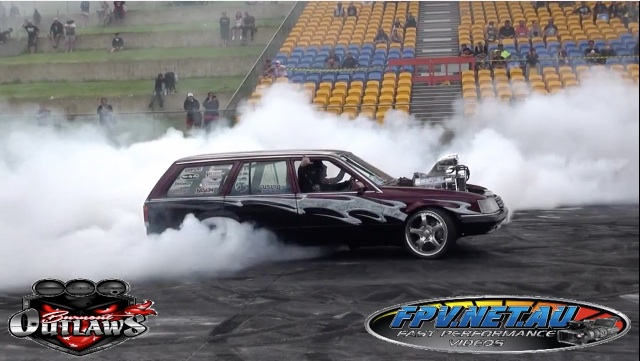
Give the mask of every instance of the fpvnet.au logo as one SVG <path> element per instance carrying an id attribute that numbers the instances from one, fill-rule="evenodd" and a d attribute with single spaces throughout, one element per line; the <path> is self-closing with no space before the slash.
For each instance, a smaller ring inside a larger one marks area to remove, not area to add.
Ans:
<path id="1" fill-rule="evenodd" d="M 623 336 L 630 330 L 630 319 L 620 312 L 603 306 L 572 300 L 523 296 L 466 296 L 461 297 L 425 300 L 391 307 L 378 311 L 367 319 L 365 326 L 368 332 L 382 340 L 400 345 L 436 351 L 463 353 L 527 353 L 560 351 L 592 346 L 612 341 Z"/>

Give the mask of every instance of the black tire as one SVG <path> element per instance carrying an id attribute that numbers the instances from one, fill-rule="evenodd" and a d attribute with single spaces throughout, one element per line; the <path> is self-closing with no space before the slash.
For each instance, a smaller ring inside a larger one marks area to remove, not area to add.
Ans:
<path id="1" fill-rule="evenodd" d="M 432 260 L 441 258 L 448 254 L 454 247 L 459 233 L 456 224 L 448 213 L 441 209 L 435 208 L 425 208 L 415 212 L 406 220 L 403 237 L 405 248 L 413 255 L 419 258 Z"/>

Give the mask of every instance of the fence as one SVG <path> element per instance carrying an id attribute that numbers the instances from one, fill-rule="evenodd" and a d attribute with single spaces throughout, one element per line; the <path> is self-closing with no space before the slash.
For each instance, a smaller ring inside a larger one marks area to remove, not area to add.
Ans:
<path id="1" fill-rule="evenodd" d="M 277 53 L 293 28 L 306 5 L 306 2 L 296 2 L 284 21 L 276 32 L 243 81 L 230 100 L 226 107 L 228 109 L 233 109 L 237 108 L 241 100 L 251 94 L 263 72 L 263 67 L 266 59 L 273 58 Z"/>

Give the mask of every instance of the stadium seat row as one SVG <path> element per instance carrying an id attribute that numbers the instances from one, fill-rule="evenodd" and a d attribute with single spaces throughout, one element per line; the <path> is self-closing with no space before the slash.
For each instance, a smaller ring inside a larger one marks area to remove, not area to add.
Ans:
<path id="1" fill-rule="evenodd" d="M 557 37 L 539 37 L 501 40 L 504 48 L 517 58 L 523 59 L 533 46 L 540 58 L 540 67 L 531 69 L 527 75 L 522 68 L 484 70 L 463 72 L 462 77 L 463 94 L 466 114 L 474 114 L 479 100 L 497 98 L 506 102 L 526 97 L 532 93 L 545 94 L 553 94 L 578 85 L 587 78 L 597 72 L 607 68 L 619 74 L 623 81 L 638 83 L 638 69 L 637 58 L 632 56 L 637 41 L 638 23 L 631 22 L 626 27 L 620 19 L 612 19 L 608 22 L 603 20 L 581 19 L 573 10 L 580 5 L 561 6 L 557 3 L 548 3 L 548 7 L 542 7 L 535 9 L 532 2 L 478 2 L 462 1 L 460 5 L 461 24 L 458 29 L 460 44 L 472 45 L 485 41 L 485 28 L 491 20 L 498 29 L 509 19 L 515 26 L 522 20 L 529 28 L 535 20 L 543 29 L 551 19 L 558 28 Z M 599 49 L 609 44 L 619 57 L 607 59 L 606 66 L 588 64 L 583 55 L 591 39 Z M 570 65 L 559 66 L 556 56 L 560 49 L 566 51 L 569 58 Z M 490 43 L 489 50 L 497 48 L 497 43 Z M 586 3 L 593 9 L 595 2 Z M 608 6 L 612 2 L 603 2 Z"/>
<path id="2" fill-rule="evenodd" d="M 336 2 L 309 2 L 275 58 L 288 68 L 288 79 L 277 79 L 276 82 L 285 82 L 296 83 L 307 92 L 312 103 L 328 112 L 339 114 L 344 113 L 353 118 L 359 114 L 382 121 L 387 110 L 394 109 L 408 112 L 412 85 L 412 67 L 394 67 L 389 70 L 386 66 L 388 59 L 415 58 L 416 28 L 398 28 L 398 33 L 403 39 L 402 43 L 375 44 L 374 40 L 380 27 L 390 37 L 395 19 L 403 25 L 409 12 L 417 19 L 419 7 L 418 2 L 390 2 L 354 3 L 359 16 L 340 18 L 334 16 Z M 325 69 L 324 59 L 328 56 L 330 51 L 334 51 L 342 61 L 349 52 L 357 59 L 359 66 L 367 69 L 347 71 Z M 263 92 L 275 81 L 270 78 L 262 78 L 248 103 L 254 104 L 260 101 Z"/>

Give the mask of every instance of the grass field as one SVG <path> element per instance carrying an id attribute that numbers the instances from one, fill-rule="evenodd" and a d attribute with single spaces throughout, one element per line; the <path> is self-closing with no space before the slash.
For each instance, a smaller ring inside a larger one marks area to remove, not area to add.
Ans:
<path id="1" fill-rule="evenodd" d="M 140 95 L 151 95 L 153 88 L 153 80 L 134 80 L 128 81 L 82 82 L 71 82 L 14 84 L 3 84 L 0 88 L 0 99 L 45 99 L 53 96 L 57 98 L 86 98 Z M 240 85 L 244 77 L 240 76 L 233 76 L 229 77 L 201 78 L 192 78 L 180 79 L 176 87 L 181 93 L 192 92 L 200 98 L 204 98 L 209 91 L 216 93 L 225 93 L 234 92 Z"/>
<path id="2" fill-rule="evenodd" d="M 89 27 L 78 30 L 78 35 L 112 34 L 118 32 L 124 35 L 128 33 L 140 33 L 161 32 L 165 32 L 169 31 L 173 32 L 188 31 L 219 30 L 219 25 L 217 21 L 213 22 L 205 23 L 179 23 L 151 25 L 142 25 L 138 26 L 132 25 L 128 25 L 116 27 Z M 256 19 L 256 23 L 259 32 L 261 27 L 268 28 L 278 28 L 284 19 L 283 17 L 278 19 Z"/>
<path id="3" fill-rule="evenodd" d="M 46 64 L 65 63 L 86 62 L 97 63 L 105 61 L 148 60 L 199 58 L 210 58 L 240 56 L 250 56 L 255 58 L 264 51 L 264 46 L 241 46 L 239 47 L 230 47 L 224 48 L 220 47 L 202 48 L 163 48 L 141 49 L 134 49 L 113 53 L 109 53 L 104 50 L 79 51 L 71 53 L 43 54 L 28 54 L 10 57 L 4 57 L 0 58 L 0 65 L 29 64 Z"/>

